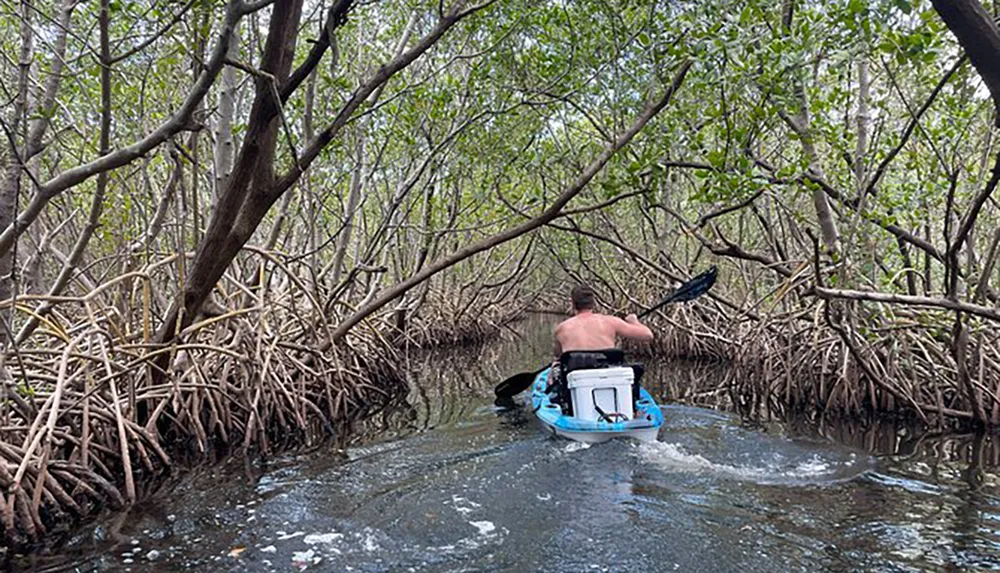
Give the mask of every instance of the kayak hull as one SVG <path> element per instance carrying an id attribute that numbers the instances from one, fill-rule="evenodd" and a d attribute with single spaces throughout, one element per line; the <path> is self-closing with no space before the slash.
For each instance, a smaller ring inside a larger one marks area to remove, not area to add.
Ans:
<path id="1" fill-rule="evenodd" d="M 560 406 L 552 403 L 546 391 L 550 369 L 546 369 L 537 375 L 532 385 L 531 406 L 538 419 L 555 435 L 584 443 L 600 443 L 619 438 L 626 438 L 644 442 L 656 441 L 658 433 L 664 422 L 662 412 L 650 394 L 644 389 L 640 389 L 640 399 L 635 403 L 636 417 L 632 420 L 611 423 L 603 420 L 586 420 L 564 415 Z"/>

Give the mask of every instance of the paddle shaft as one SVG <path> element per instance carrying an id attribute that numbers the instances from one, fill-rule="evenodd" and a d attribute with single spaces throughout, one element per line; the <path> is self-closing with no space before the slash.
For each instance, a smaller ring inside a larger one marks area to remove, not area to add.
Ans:
<path id="1" fill-rule="evenodd" d="M 655 305 L 637 314 L 637 318 L 641 319 L 649 315 L 658 310 L 664 306 L 671 303 L 675 301 L 675 297 L 681 292 L 678 290 L 663 299 Z"/>
<path id="2" fill-rule="evenodd" d="M 663 300 L 652 307 L 648 309 L 637 314 L 637 318 L 642 319 L 663 307 L 664 306 L 674 301 L 669 298 Z"/>

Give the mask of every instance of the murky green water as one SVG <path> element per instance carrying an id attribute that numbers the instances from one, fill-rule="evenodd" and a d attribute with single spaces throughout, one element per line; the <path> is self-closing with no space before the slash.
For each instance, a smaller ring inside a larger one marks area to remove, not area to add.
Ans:
<path id="1" fill-rule="evenodd" d="M 194 476 L 170 494 L 77 534 L 51 554 L 17 562 L 18 567 L 39 569 L 165 571 L 517 571 L 950 571 L 1000 568 L 1000 490 L 994 444 L 987 438 L 971 436 L 921 436 L 887 427 L 864 429 L 836 425 L 792 431 L 782 424 L 743 426 L 735 416 L 708 409 L 670 404 L 664 408 L 667 424 L 656 444 L 615 442 L 589 447 L 549 437 L 525 409 L 499 413 L 492 403 L 492 388 L 504 375 L 542 364 L 550 330 L 539 323 L 522 340 L 495 343 L 471 352 L 440 353 L 413 358 L 413 389 L 404 407 L 366 421 L 352 444 L 341 451 L 330 447 L 246 466 L 238 460 Z M 665 399 L 713 376 L 712 367 L 677 363 L 651 365 L 646 386 Z"/>

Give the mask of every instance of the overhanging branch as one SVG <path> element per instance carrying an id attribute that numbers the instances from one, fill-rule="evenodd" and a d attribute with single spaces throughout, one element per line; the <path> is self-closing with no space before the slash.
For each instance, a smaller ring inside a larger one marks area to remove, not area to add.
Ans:
<path id="1" fill-rule="evenodd" d="M 811 290 L 815 295 L 825 300 L 840 299 L 875 302 L 908 306 L 928 307 L 963 312 L 991 320 L 1000 322 L 1000 311 L 994 308 L 943 298 L 905 295 L 845 289 L 834 289 L 816 286 Z"/>

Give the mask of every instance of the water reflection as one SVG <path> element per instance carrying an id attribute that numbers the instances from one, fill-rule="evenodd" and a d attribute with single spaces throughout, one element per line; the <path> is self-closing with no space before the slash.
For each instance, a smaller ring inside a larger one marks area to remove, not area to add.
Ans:
<path id="1" fill-rule="evenodd" d="M 875 570 L 896 571 L 901 563 L 917 569 L 967 570 L 973 568 L 1000 569 L 1000 486 L 997 469 L 1000 465 L 1000 447 L 994 435 L 942 433 L 904 421 L 867 420 L 853 421 L 830 417 L 788 417 L 782 413 L 754 408 L 748 412 L 724 389 L 733 374 L 723 363 L 678 362 L 655 364 L 651 371 L 661 399 L 675 399 L 722 409 L 743 411 L 742 425 L 802 440 L 817 440 L 841 444 L 878 457 L 878 467 L 846 487 L 837 488 L 840 493 L 823 506 L 827 519 L 836 524 L 834 532 L 840 541 L 824 550 L 840 562 L 849 562 Z M 808 519 L 792 528 L 799 534 L 822 538 L 822 533 L 810 528 Z M 800 512 L 789 509 L 787 496 L 782 504 L 792 516 Z M 802 508 L 803 512 L 818 501 L 812 499 Z M 789 532 L 787 523 L 780 528 Z"/>

